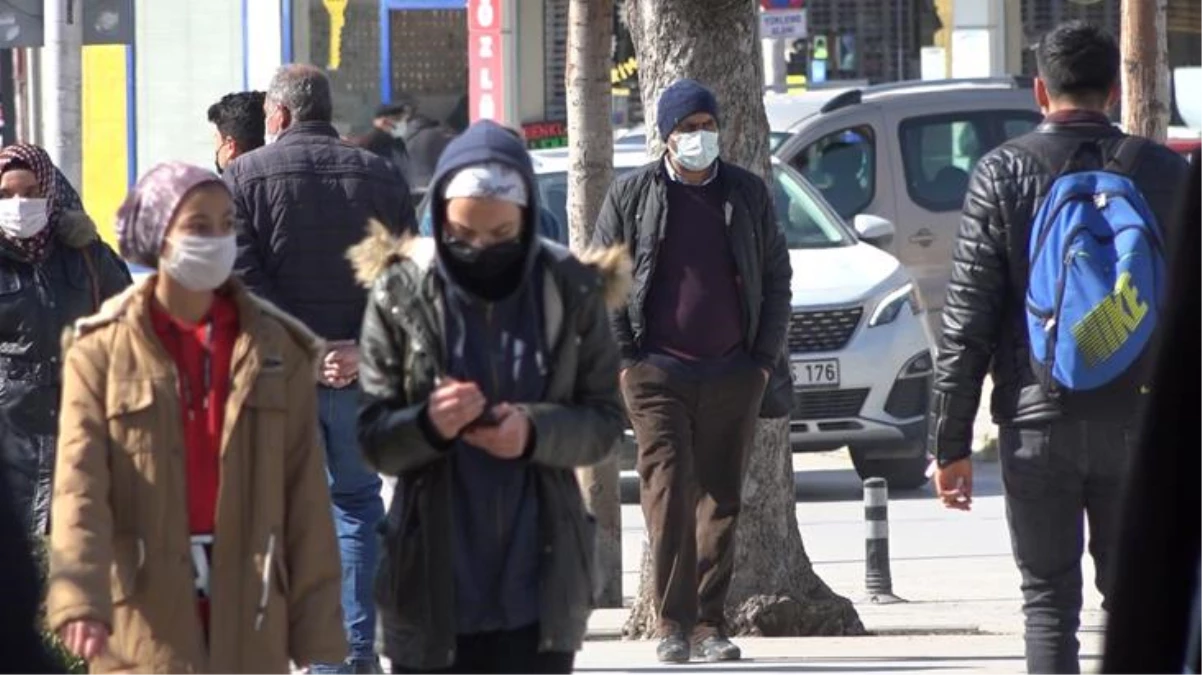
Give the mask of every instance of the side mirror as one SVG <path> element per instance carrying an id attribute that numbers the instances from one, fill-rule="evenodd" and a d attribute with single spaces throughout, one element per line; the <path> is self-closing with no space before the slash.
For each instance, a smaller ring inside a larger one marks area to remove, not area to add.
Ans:
<path id="1" fill-rule="evenodd" d="M 895 235 L 895 226 L 889 220 L 870 214 L 859 214 L 853 217 L 853 227 L 861 241 L 885 250 L 892 242 Z"/>

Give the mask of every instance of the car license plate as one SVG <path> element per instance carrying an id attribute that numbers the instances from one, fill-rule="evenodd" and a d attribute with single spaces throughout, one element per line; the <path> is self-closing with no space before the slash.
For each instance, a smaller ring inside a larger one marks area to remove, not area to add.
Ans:
<path id="1" fill-rule="evenodd" d="M 800 388 L 838 387 L 840 383 L 840 368 L 838 359 L 795 361 L 791 363 L 795 387 Z"/>

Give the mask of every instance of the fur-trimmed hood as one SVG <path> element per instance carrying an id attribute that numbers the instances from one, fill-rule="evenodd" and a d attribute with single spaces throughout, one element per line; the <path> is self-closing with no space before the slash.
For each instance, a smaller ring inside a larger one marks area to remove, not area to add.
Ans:
<path id="1" fill-rule="evenodd" d="M 85 211 L 72 211 L 62 212 L 56 227 L 55 234 L 58 240 L 70 248 L 82 249 L 99 240 L 98 230 L 94 222 Z"/>
<path id="2" fill-rule="evenodd" d="M 421 269 L 428 269 L 433 266 L 437 256 L 437 250 L 433 238 L 412 235 L 396 236 L 389 232 L 380 222 L 373 220 L 369 225 L 367 237 L 348 251 L 347 256 L 355 271 L 357 281 L 365 288 L 370 288 L 381 274 L 391 265 L 402 260 L 410 260 Z M 579 261 L 600 276 L 604 289 L 606 306 L 612 310 L 622 307 L 628 300 L 632 284 L 632 263 L 626 249 L 620 245 L 607 249 L 590 249 L 576 257 Z M 550 247 L 558 244 L 545 243 Z"/>

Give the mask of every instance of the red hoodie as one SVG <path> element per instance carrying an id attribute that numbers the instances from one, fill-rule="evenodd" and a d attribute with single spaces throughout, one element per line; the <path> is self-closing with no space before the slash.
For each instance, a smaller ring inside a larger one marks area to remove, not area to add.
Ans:
<path id="1" fill-rule="evenodd" d="M 180 400 L 186 455 L 187 494 L 190 535 L 213 535 L 219 482 L 220 452 L 225 406 L 230 390 L 230 376 L 233 347 L 239 331 L 238 312 L 234 300 L 218 293 L 208 314 L 197 325 L 189 325 L 174 318 L 156 303 L 151 303 L 151 319 L 156 334 L 175 363 L 180 379 Z M 208 616 L 208 598 L 200 597 L 197 602 L 207 632 Z"/>

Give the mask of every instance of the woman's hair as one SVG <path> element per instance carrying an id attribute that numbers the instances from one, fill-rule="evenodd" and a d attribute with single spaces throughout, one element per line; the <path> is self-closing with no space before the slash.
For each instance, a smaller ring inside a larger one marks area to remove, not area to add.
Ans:
<path id="1" fill-rule="evenodd" d="M 0 171 L 0 175 L 15 170 L 23 170 L 33 172 L 33 168 L 22 159 L 17 158 L 9 161 Z"/>

